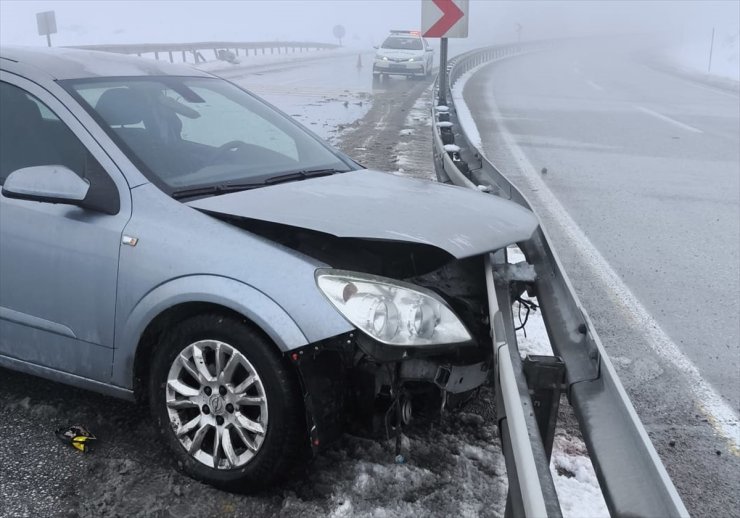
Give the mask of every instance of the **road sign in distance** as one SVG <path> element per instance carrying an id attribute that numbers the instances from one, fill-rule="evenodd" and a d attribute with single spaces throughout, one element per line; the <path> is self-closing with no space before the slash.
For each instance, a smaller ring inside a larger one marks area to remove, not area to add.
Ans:
<path id="1" fill-rule="evenodd" d="M 468 0 L 422 0 L 422 33 L 424 37 L 439 38 L 466 38 L 468 35 L 468 20 L 469 9 Z"/>
<path id="2" fill-rule="evenodd" d="M 335 25 L 333 29 L 333 35 L 339 40 L 339 44 L 341 47 L 342 43 L 342 38 L 345 36 L 346 32 L 344 26 L 340 25 Z"/>
<path id="3" fill-rule="evenodd" d="M 42 36 L 53 34 L 58 32 L 57 31 L 55 16 L 55 11 L 45 11 L 45 12 L 36 13 L 37 21 L 38 34 Z"/>

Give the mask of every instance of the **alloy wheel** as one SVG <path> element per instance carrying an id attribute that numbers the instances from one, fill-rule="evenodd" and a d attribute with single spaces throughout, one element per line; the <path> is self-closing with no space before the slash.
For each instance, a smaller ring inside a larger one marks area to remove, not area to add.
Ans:
<path id="1" fill-rule="evenodd" d="M 180 444 L 192 457 L 208 467 L 219 469 L 235 469 L 246 465 L 259 450 L 265 438 L 268 424 L 268 403 L 263 384 L 255 368 L 241 352 L 228 344 L 217 340 L 201 340 L 187 346 L 172 362 L 167 378 L 165 402 L 172 429 Z"/>

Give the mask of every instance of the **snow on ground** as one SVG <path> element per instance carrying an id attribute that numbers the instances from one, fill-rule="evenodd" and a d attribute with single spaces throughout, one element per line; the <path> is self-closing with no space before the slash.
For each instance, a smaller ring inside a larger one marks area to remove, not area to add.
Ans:
<path id="1" fill-rule="evenodd" d="M 357 51 L 343 48 L 300 51 L 296 49 L 295 53 L 290 49 L 281 48 L 279 54 L 277 47 L 272 54 L 270 49 L 265 49 L 264 54 L 259 48 L 256 55 L 252 49 L 246 56 L 243 49 L 239 49 L 239 53 L 233 64 L 223 60 L 216 59 L 213 50 L 201 50 L 201 57 L 207 61 L 197 64 L 193 63 L 194 58 L 191 52 L 186 53 L 186 61 L 182 61 L 182 52 L 172 52 L 173 63 L 182 63 L 209 72 L 226 70 L 238 67 L 253 67 L 283 63 L 291 63 L 320 58 L 356 54 Z M 167 52 L 160 52 L 160 60 L 170 60 Z M 144 53 L 141 57 L 155 59 L 154 53 Z M 234 49 L 226 49 L 232 52 Z"/>
<path id="2" fill-rule="evenodd" d="M 558 495 L 564 518 L 595 517 L 608 517 L 609 513 L 584 442 L 561 429 L 557 429 L 554 442 L 550 468 Z M 517 342 L 522 359 L 528 354 L 535 355 L 552 355 L 553 353 L 542 316 L 537 310 L 529 313 L 525 328 L 517 332 Z M 507 250 L 508 262 L 514 264 L 525 261 L 525 257 L 517 246 L 510 246 Z M 517 303 L 514 307 L 515 317 L 520 310 L 523 321 L 526 310 Z M 531 299 L 524 294 L 523 299 L 538 303 L 537 298 Z"/>
<path id="3" fill-rule="evenodd" d="M 479 150 L 482 149 L 482 141 L 475 121 L 463 98 L 463 92 L 467 82 L 480 68 L 489 63 L 485 63 L 472 69 L 460 76 L 454 84 L 451 89 L 452 98 L 454 102 L 457 116 L 459 123 L 464 129 L 466 135 L 470 143 Z"/>
<path id="4" fill-rule="evenodd" d="M 314 482 L 325 482 L 331 489 L 328 507 L 314 509 L 318 515 L 323 510 L 326 516 L 345 517 L 452 516 L 474 517 L 483 516 L 503 516 L 506 494 L 505 468 L 495 426 L 477 415 L 463 412 L 447 416 L 440 424 L 424 424 L 408 431 L 403 440 L 404 463 L 395 463 L 395 440 L 381 442 L 350 436 L 344 438 L 339 447 L 326 453 L 316 461 L 322 465 L 314 475 L 320 478 Z M 283 504 L 283 513 L 293 515 L 292 511 L 305 512 L 307 502 L 297 495 L 288 494 Z"/>
<path id="5" fill-rule="evenodd" d="M 551 471 L 559 498 L 561 510 L 565 518 L 587 517 L 592 518 L 610 516 L 604 500 L 589 457 L 583 441 L 564 434 L 556 434 L 554 441 L 551 463 Z"/>

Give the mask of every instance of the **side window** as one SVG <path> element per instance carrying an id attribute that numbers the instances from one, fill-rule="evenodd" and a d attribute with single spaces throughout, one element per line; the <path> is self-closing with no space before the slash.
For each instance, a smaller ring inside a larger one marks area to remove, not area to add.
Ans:
<path id="1" fill-rule="evenodd" d="M 88 151 L 70 129 L 56 116 L 52 110 L 36 97 L 17 87 L 5 82 L 0 82 L 0 186 L 10 173 L 21 168 L 42 165 L 64 165 L 84 178 Z"/>

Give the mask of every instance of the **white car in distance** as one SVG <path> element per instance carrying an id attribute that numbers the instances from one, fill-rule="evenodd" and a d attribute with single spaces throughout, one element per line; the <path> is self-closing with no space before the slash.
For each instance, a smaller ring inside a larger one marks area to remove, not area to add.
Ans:
<path id="1" fill-rule="evenodd" d="M 379 47 L 375 47 L 377 50 L 373 66 L 373 72 L 374 78 L 379 78 L 384 75 L 402 75 L 412 77 L 423 77 L 431 75 L 433 67 L 434 51 L 429 44 L 421 35 L 420 31 L 402 30 L 393 30 Z"/>

